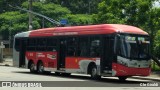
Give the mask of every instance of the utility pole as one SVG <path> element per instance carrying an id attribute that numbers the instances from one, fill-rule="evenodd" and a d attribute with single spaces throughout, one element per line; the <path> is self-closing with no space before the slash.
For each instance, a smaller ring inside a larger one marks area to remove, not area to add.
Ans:
<path id="1" fill-rule="evenodd" d="M 12 21 L 10 21 L 10 25 L 9 34 L 9 51 L 10 53 L 11 45 L 11 38 L 12 26 Z"/>
<path id="2" fill-rule="evenodd" d="M 5 48 L 4 44 L 2 43 L 4 42 L 0 42 L 0 63 L 4 62 L 3 61 L 3 48 Z"/>
<path id="3" fill-rule="evenodd" d="M 32 13 L 29 12 L 29 30 L 32 30 Z M 32 11 L 32 0 L 28 0 L 29 2 L 29 11 Z"/>
<path id="4" fill-rule="evenodd" d="M 89 15 L 91 11 L 90 8 L 90 4 L 91 4 L 90 0 L 89 0 L 88 5 L 89 3 L 88 10 Z"/>

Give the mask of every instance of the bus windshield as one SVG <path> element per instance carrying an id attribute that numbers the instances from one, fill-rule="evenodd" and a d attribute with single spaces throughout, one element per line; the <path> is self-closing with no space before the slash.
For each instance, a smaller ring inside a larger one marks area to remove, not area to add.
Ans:
<path id="1" fill-rule="evenodd" d="M 119 39 L 118 47 L 119 47 L 118 51 L 118 55 L 119 55 L 126 58 L 140 60 L 145 60 L 149 59 L 149 47 L 150 43 L 149 38 L 148 36 L 144 36 L 132 35 L 121 35 Z"/>

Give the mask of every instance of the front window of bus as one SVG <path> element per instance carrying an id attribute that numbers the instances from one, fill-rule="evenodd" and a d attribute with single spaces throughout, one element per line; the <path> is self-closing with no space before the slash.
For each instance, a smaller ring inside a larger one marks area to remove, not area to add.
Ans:
<path id="1" fill-rule="evenodd" d="M 119 43 L 118 47 L 119 47 L 118 51 L 118 55 L 129 59 L 140 60 L 149 60 L 149 43 L 150 45 L 149 37 L 147 36 L 129 35 L 120 35 L 119 39 Z"/>

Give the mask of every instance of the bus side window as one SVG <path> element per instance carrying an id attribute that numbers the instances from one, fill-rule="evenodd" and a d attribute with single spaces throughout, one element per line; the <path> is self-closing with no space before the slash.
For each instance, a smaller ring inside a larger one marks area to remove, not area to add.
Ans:
<path id="1" fill-rule="evenodd" d="M 76 54 L 77 40 L 76 38 L 72 37 L 71 37 L 67 39 L 67 47 L 68 45 L 67 50 L 67 56 L 75 56 Z"/>
<path id="2" fill-rule="evenodd" d="M 29 38 L 27 42 L 27 50 L 30 51 L 35 51 L 36 45 L 36 39 L 34 38 Z"/>
<path id="3" fill-rule="evenodd" d="M 20 39 L 17 39 L 16 37 L 15 42 L 15 46 L 14 47 L 16 51 L 19 51 L 20 43 Z"/>
<path id="4" fill-rule="evenodd" d="M 53 51 L 53 52 L 57 51 L 57 39 L 55 38 L 47 38 L 46 46 L 46 50 L 49 51 Z"/>
<path id="5" fill-rule="evenodd" d="M 79 39 L 79 43 L 78 46 L 79 44 L 78 51 L 78 56 L 83 56 L 81 57 L 88 56 L 88 44 L 89 38 L 87 37 L 82 37 Z"/>
<path id="6" fill-rule="evenodd" d="M 90 56 L 95 57 L 99 57 L 100 55 L 100 40 L 95 38 L 92 38 L 90 42 Z"/>
<path id="7" fill-rule="evenodd" d="M 45 51 L 46 49 L 46 39 L 42 38 L 38 38 L 37 41 L 37 45 L 36 50 L 39 51 Z"/>

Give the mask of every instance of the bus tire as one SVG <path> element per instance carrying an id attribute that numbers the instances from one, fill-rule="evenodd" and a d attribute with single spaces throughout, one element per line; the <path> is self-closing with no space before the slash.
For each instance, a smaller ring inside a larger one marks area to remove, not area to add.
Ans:
<path id="1" fill-rule="evenodd" d="M 70 73 L 62 73 L 63 76 L 70 76 L 72 74 Z"/>
<path id="2" fill-rule="evenodd" d="M 37 72 L 40 74 L 43 74 L 44 72 L 44 66 L 42 62 L 40 62 L 42 61 L 38 62 L 37 68 Z"/>
<path id="3" fill-rule="evenodd" d="M 52 74 L 51 73 L 51 71 L 44 71 L 43 74 L 48 75 Z"/>
<path id="4" fill-rule="evenodd" d="M 126 81 L 127 77 L 128 76 L 119 76 L 119 78 L 118 76 L 119 80 L 123 82 Z"/>
<path id="5" fill-rule="evenodd" d="M 101 78 L 101 76 L 97 74 L 97 68 L 94 64 L 91 69 L 91 73 L 89 74 L 91 74 L 91 78 L 94 80 L 102 79 Z"/>
<path id="6" fill-rule="evenodd" d="M 35 73 L 36 71 L 34 67 L 35 66 L 33 62 L 30 62 L 29 64 L 29 68 L 31 73 Z"/>
<path id="7" fill-rule="evenodd" d="M 61 74 L 62 73 L 56 72 L 55 71 L 55 75 L 60 76 Z"/>

